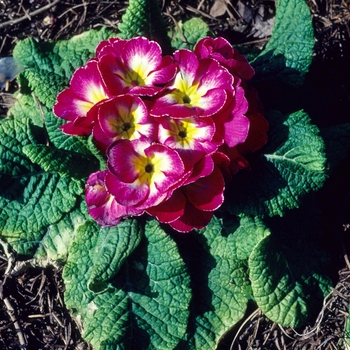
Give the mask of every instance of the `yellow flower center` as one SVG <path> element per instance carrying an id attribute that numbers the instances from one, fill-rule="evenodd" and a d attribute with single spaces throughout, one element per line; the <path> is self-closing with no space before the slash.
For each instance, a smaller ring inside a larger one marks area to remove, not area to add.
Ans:
<path id="1" fill-rule="evenodd" d="M 189 118 L 189 119 L 178 122 L 171 120 L 171 130 L 168 130 L 168 135 L 171 136 L 175 136 L 175 139 L 178 147 L 180 147 L 184 149 L 192 149 L 193 147 L 193 142 L 198 132 L 198 129 L 194 123 L 193 123 L 191 118 Z"/>
<path id="2" fill-rule="evenodd" d="M 143 63 L 142 57 L 138 56 L 134 56 L 130 64 L 131 69 L 125 72 L 125 74 L 122 78 L 126 84 L 126 85 L 131 87 L 138 86 L 145 86 L 146 84 L 146 80 L 148 72 L 148 70 Z"/>
<path id="3" fill-rule="evenodd" d="M 202 94 L 198 92 L 198 87 L 199 83 L 191 85 L 189 78 L 185 74 L 180 72 L 175 78 L 174 87 L 177 89 L 172 93 L 177 102 L 177 103 L 186 105 L 187 106 L 200 106 L 200 101 Z"/>

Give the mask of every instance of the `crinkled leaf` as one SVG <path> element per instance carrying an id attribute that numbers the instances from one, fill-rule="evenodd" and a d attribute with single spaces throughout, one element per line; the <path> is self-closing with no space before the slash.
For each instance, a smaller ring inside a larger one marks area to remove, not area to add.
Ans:
<path id="1" fill-rule="evenodd" d="M 270 128 L 268 137 L 269 142 L 262 150 L 263 154 L 260 158 L 254 157 L 249 158 L 251 166 L 251 171 L 236 174 L 226 196 L 233 199 L 227 204 L 231 213 L 256 216 L 267 215 L 271 216 L 284 214 L 286 210 L 298 207 L 302 197 L 306 194 L 321 188 L 327 177 L 326 159 L 323 139 L 319 135 L 319 129 L 311 123 L 309 116 L 303 111 L 298 111 L 288 116 L 277 112 L 270 113 L 268 117 Z"/>
<path id="2" fill-rule="evenodd" d="M 126 39 L 130 39 L 137 36 L 144 36 L 159 43 L 165 53 L 169 54 L 171 50 L 170 45 L 170 40 L 167 34 L 166 26 L 162 16 L 158 1 L 156 0 L 130 0 L 128 7 L 125 13 L 122 17 L 122 21 L 119 25 L 118 28 L 120 32 L 120 37 Z"/>
<path id="3" fill-rule="evenodd" d="M 314 316 L 315 302 L 320 309 L 322 300 L 330 290 L 331 282 L 327 277 L 321 274 L 318 263 L 323 259 L 322 255 L 316 252 L 312 245 L 304 245 L 303 250 L 297 253 L 294 249 L 289 255 L 281 251 L 274 243 L 272 236 L 268 236 L 261 241 L 252 252 L 249 260 L 250 276 L 254 298 L 260 308 L 265 315 L 273 321 L 284 326 L 298 327 L 302 325 L 311 315 Z"/>
<path id="4" fill-rule="evenodd" d="M 87 219 L 87 215 L 85 215 L 82 211 L 80 207 L 64 216 L 63 219 L 54 224 L 48 226 L 46 231 L 42 238 L 36 251 L 33 258 L 42 259 L 48 259 L 52 261 L 56 261 L 65 262 L 67 258 L 68 254 L 68 250 L 73 240 L 78 228 L 85 223 Z"/>
<path id="5" fill-rule="evenodd" d="M 27 145 L 23 147 L 23 153 L 34 163 L 39 165 L 48 173 L 58 173 L 61 177 L 81 179 L 87 178 L 90 174 L 98 170 L 98 162 L 96 158 L 92 156 L 84 155 L 75 152 L 59 149 L 51 146 L 41 145 Z"/>
<path id="6" fill-rule="evenodd" d="M 246 263 L 235 258 L 234 232 L 226 237 L 223 233 L 223 222 L 215 217 L 208 226 L 194 237 L 188 236 L 181 238 L 180 244 L 181 250 L 190 272 L 192 281 L 193 295 L 190 311 L 191 311 L 188 329 L 186 336 L 177 349 L 215 349 L 221 336 L 236 323 L 242 319 L 246 310 L 248 299 L 246 291 L 249 284 Z"/>
<path id="7" fill-rule="evenodd" d="M 99 237 L 97 233 L 99 226 L 92 222 L 87 222 L 84 226 L 79 228 L 70 249 L 68 260 L 63 273 L 66 288 L 65 295 L 65 302 L 68 308 L 74 308 L 77 314 L 81 316 L 84 330 L 83 337 L 97 349 L 174 349 L 185 333 L 189 314 L 188 310 L 191 294 L 189 286 L 190 282 L 185 265 L 179 254 L 175 243 L 160 227 L 156 221 L 151 221 L 146 225 L 145 234 L 140 244 L 131 256 L 127 258 L 120 270 L 104 292 L 97 294 L 90 291 L 87 286 L 93 270 L 92 260 Z"/>
<path id="8" fill-rule="evenodd" d="M 45 124 L 48 135 L 50 142 L 57 148 L 84 154 L 91 155 L 90 150 L 86 146 L 86 142 L 84 137 L 76 137 L 69 135 L 64 134 L 58 127 L 62 125 L 66 122 L 64 120 L 55 116 L 53 112 L 49 111 L 44 114 L 45 120 Z"/>
<path id="9" fill-rule="evenodd" d="M 45 173 L 42 169 L 31 162 L 22 151 L 23 147 L 34 145 L 36 141 L 32 131 L 33 127 L 28 118 L 17 119 L 9 118 L 0 124 L 0 172 L 1 176 L 0 193 L 0 228 L 3 237 L 14 245 L 16 250 L 24 254 L 30 254 L 26 251 L 27 247 L 31 252 L 33 247 L 37 245 L 45 233 L 45 227 L 58 221 L 75 207 L 77 199 L 84 189 L 80 182 L 61 178 L 58 174 Z"/>
<path id="10" fill-rule="evenodd" d="M 118 226 L 107 228 L 101 228 L 98 232 L 98 238 L 92 254 L 92 269 L 88 284 L 89 289 L 94 292 L 101 292 L 106 290 L 108 281 L 117 274 L 124 262 L 139 244 L 142 237 L 142 232 L 140 223 L 136 220 L 122 221 Z"/>
<path id="11" fill-rule="evenodd" d="M 24 78 L 26 80 L 28 85 L 38 98 L 42 104 L 50 108 L 55 104 L 56 98 L 59 92 L 66 88 L 68 84 L 69 80 L 67 77 L 56 74 L 53 72 L 43 70 L 39 70 L 34 68 L 26 68 L 21 74 L 18 82 L 22 83 Z"/>
<path id="12" fill-rule="evenodd" d="M 182 49 L 184 48 L 192 50 L 194 46 L 198 40 L 211 34 L 210 30 L 208 26 L 202 19 L 198 18 L 193 18 L 182 23 L 180 20 L 177 27 L 174 28 L 174 32 L 172 36 L 172 46 L 177 49 Z"/>
<path id="13" fill-rule="evenodd" d="M 32 163 L 22 152 L 23 146 L 33 144 L 35 141 L 32 131 L 31 124 L 28 118 L 24 118 L 16 120 L 9 117 L 2 121 L 0 125 L 0 172 L 3 184 L 6 175 L 13 176 L 18 176 L 24 174 L 29 174 L 35 171 L 36 167 Z"/>
<path id="14" fill-rule="evenodd" d="M 311 63 L 314 43 L 314 36 L 310 10 L 305 0 L 278 0 L 277 5 L 276 18 L 271 38 L 262 52 L 252 63 L 256 73 L 256 79 L 271 80 L 275 80 L 294 85 L 302 85 L 304 75 L 308 70 Z"/>
<path id="15" fill-rule="evenodd" d="M 259 217 L 249 217 L 243 216 L 239 221 L 239 226 L 234 232 L 232 239 L 234 246 L 233 253 L 236 259 L 243 260 L 247 260 L 256 245 L 265 237 L 270 234 L 270 231 Z M 225 220 L 225 227 L 227 231 L 227 220 Z"/>
<path id="16" fill-rule="evenodd" d="M 50 109 L 55 102 L 57 94 L 65 87 L 68 86 L 69 81 L 74 71 L 85 64 L 89 58 L 94 55 L 97 44 L 101 41 L 113 36 L 113 33 L 105 28 L 99 30 L 91 30 L 75 36 L 68 40 L 63 40 L 55 42 L 39 42 L 31 38 L 24 39 L 17 44 L 14 49 L 13 56 L 26 68 L 18 77 L 20 83 L 24 86 L 27 94 L 33 91 L 40 101 Z"/>
<path id="17" fill-rule="evenodd" d="M 60 178 L 58 175 L 39 172 L 34 172 L 29 175 L 20 175 L 16 178 L 2 177 L 2 185 L 0 201 L 0 228 L 2 235 L 9 242 L 15 242 L 20 245 L 26 242 L 33 242 L 34 245 L 38 245 L 48 225 L 52 224 L 60 220 L 64 215 L 72 210 L 75 206 L 79 197 L 83 190 L 83 186 L 78 182 Z M 30 252 L 22 252 L 22 254 L 30 254 Z"/>
<path id="18" fill-rule="evenodd" d="M 26 67 L 44 71 L 50 73 L 54 73 L 69 79 L 75 70 L 83 65 L 94 55 L 96 47 L 100 41 L 105 40 L 116 34 L 104 27 L 99 30 L 90 30 L 78 35 L 74 36 L 68 40 L 50 41 L 37 41 L 31 38 L 24 39 L 17 44 L 14 49 L 13 55 L 20 63 Z"/>
<path id="19" fill-rule="evenodd" d="M 38 103 L 32 95 L 28 95 L 20 93 L 16 94 L 16 100 L 15 104 L 11 108 L 9 114 L 14 116 L 19 119 L 27 118 L 28 116 L 34 125 L 41 127 L 43 126 L 43 117 L 41 113 L 40 107 Z"/>

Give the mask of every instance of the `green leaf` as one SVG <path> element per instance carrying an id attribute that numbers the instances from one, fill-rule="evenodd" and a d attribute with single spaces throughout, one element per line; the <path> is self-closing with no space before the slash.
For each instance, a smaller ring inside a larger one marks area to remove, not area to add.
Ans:
<path id="1" fill-rule="evenodd" d="M 287 209 L 297 208 L 304 195 L 321 188 L 327 178 L 327 170 L 325 151 L 323 139 L 319 135 L 319 129 L 311 123 L 309 116 L 303 111 L 298 111 L 288 116 L 275 111 L 268 115 L 270 126 L 267 145 L 262 150 L 263 154 L 258 158 L 254 155 L 249 158 L 252 170 L 248 172 L 242 171 L 234 176 L 233 180 L 226 193 L 227 198 L 232 198 L 227 205 L 230 212 L 237 215 L 244 214 L 254 216 L 261 216 L 266 215 L 271 216 L 278 215 L 282 216 Z"/>
<path id="2" fill-rule="evenodd" d="M 38 103 L 33 97 L 32 95 L 28 95 L 20 93 L 16 93 L 16 100 L 15 104 L 11 108 L 9 114 L 14 116 L 19 119 L 21 119 L 29 117 L 33 124 L 42 128 L 43 124 L 43 117 L 41 113 L 40 107 Z"/>
<path id="3" fill-rule="evenodd" d="M 79 153 L 64 150 L 49 146 L 41 145 L 27 145 L 23 147 L 23 153 L 34 163 L 39 165 L 48 173 L 56 173 L 65 178 L 70 178 L 83 179 L 88 177 L 92 173 L 98 170 L 98 160 L 92 156 L 83 155 Z"/>
<path id="4" fill-rule="evenodd" d="M 85 223 L 88 216 L 83 214 L 81 209 L 79 208 L 64 216 L 63 219 L 54 224 L 48 226 L 44 235 L 42 236 L 37 249 L 34 254 L 34 258 L 41 259 L 48 259 L 52 261 L 66 262 L 68 255 L 68 250 L 72 242 L 79 227 Z"/>
<path id="5" fill-rule="evenodd" d="M 190 310 L 191 311 L 187 335 L 176 349 L 215 349 L 221 336 L 244 317 L 247 306 L 248 298 L 246 290 L 249 285 L 246 262 L 236 259 L 234 238 L 235 234 L 223 235 L 223 222 L 214 217 L 210 224 L 203 230 L 193 236 L 189 235 L 179 239 L 180 250 L 188 266 L 191 276 L 193 292 L 193 297 Z"/>
<path id="6" fill-rule="evenodd" d="M 102 29 L 86 31 L 81 34 L 74 36 L 68 40 L 50 41 L 37 41 L 31 38 L 24 39 L 16 45 L 13 52 L 13 56 L 24 66 L 39 71 L 56 74 L 64 77 L 69 78 L 77 68 L 82 66 L 94 55 L 96 46 L 102 41 L 116 35 L 112 32 L 104 27 Z"/>
<path id="7" fill-rule="evenodd" d="M 87 222 L 84 226 L 79 228 L 70 249 L 68 260 L 63 272 L 66 289 L 65 294 L 65 302 L 68 308 L 76 309 L 76 314 L 81 317 L 84 331 L 82 336 L 97 349 L 174 349 L 186 331 L 189 313 L 188 309 L 191 295 L 189 286 L 190 282 L 185 265 L 179 254 L 175 243 L 162 229 L 154 219 L 145 226 L 145 234 L 140 244 L 133 254 L 127 258 L 117 274 L 105 290 L 97 295 L 88 289 L 87 285 L 92 273 L 95 250 L 99 237 L 97 233 L 99 226 L 92 222 Z"/>
<path id="8" fill-rule="evenodd" d="M 304 75 L 308 70 L 311 63 L 314 44 L 314 35 L 310 11 L 306 1 L 302 0 L 278 0 L 275 22 L 271 38 L 264 49 L 258 57 L 251 63 L 256 71 L 256 79 L 273 80 L 295 85 L 301 85 L 303 82 Z"/>
<path id="9" fill-rule="evenodd" d="M 69 135 L 64 134 L 58 127 L 62 125 L 66 122 L 64 120 L 55 116 L 53 112 L 50 111 L 44 114 L 45 120 L 45 124 L 48 135 L 50 142 L 57 148 L 75 152 L 88 155 L 92 155 L 91 154 L 90 150 L 86 147 L 85 143 L 87 142 L 84 137 L 76 137 Z"/>
<path id="10" fill-rule="evenodd" d="M 31 124 L 28 118 L 23 118 L 18 120 L 8 117 L 0 125 L 0 173 L 4 180 L 4 175 L 17 176 L 24 173 L 29 174 L 35 171 L 36 167 L 32 163 L 22 152 L 22 146 L 33 144 L 35 141 L 32 131 Z"/>
<path id="11" fill-rule="evenodd" d="M 289 252 L 289 257 L 286 253 L 279 251 L 270 235 L 261 241 L 253 251 L 249 260 L 250 276 L 254 298 L 262 312 L 273 321 L 283 326 L 298 327 L 304 324 L 311 315 L 314 316 L 315 306 L 311 305 L 316 303 L 319 310 L 323 299 L 330 290 L 331 282 L 328 278 L 321 274 L 319 268 L 315 269 L 315 265 L 321 261 L 322 257 L 314 251 L 313 246 L 304 244 L 302 253 Z M 308 259 L 304 259 L 306 255 Z"/>
<path id="12" fill-rule="evenodd" d="M 255 246 L 264 238 L 269 235 L 270 235 L 270 231 L 259 217 L 247 217 L 243 216 L 239 222 L 239 226 L 234 232 L 232 239 L 234 246 L 233 252 L 236 259 L 243 260 L 248 260 L 249 257 Z"/>
<path id="13" fill-rule="evenodd" d="M 88 284 L 88 288 L 95 293 L 105 291 L 107 287 L 107 283 L 106 282 L 116 275 L 125 261 L 138 245 L 142 237 L 140 225 L 137 220 L 127 220 L 114 227 L 108 228 L 101 228 L 98 233 L 98 237 L 95 248 L 92 253 L 92 269 Z"/>
<path id="14" fill-rule="evenodd" d="M 22 151 L 23 147 L 31 146 L 36 143 L 31 124 L 28 118 L 18 119 L 8 118 L 0 126 L 0 174 L 1 178 L 0 189 L 0 228 L 2 236 L 8 241 L 16 245 L 15 249 L 23 254 L 30 254 L 33 248 L 38 244 L 45 232 L 46 227 L 62 219 L 64 215 L 73 209 L 83 191 L 83 185 L 78 181 L 63 179 L 58 175 L 45 173 L 41 168 L 31 162 Z"/>
<path id="15" fill-rule="evenodd" d="M 51 109 L 56 99 L 57 94 L 64 88 L 68 86 L 70 78 L 75 70 L 85 64 L 87 60 L 94 56 L 96 46 L 100 41 L 105 40 L 114 35 L 111 31 L 104 28 L 98 31 L 94 29 L 75 36 L 68 40 L 64 40 L 55 42 L 39 42 L 31 38 L 24 39 L 17 44 L 14 49 L 13 56 L 26 68 L 18 77 L 20 84 L 27 88 L 26 94 L 33 92 L 44 105 Z"/>
<path id="16" fill-rule="evenodd" d="M 120 36 L 124 39 L 130 39 L 139 36 L 144 36 L 159 43 L 165 54 L 171 54 L 170 40 L 167 34 L 165 23 L 163 19 L 159 5 L 157 0 L 130 0 L 126 12 L 122 17 L 122 21 L 119 25 L 118 28 L 120 32 Z"/>
<path id="17" fill-rule="evenodd" d="M 198 18 L 193 18 L 182 23 L 181 20 L 176 28 L 175 26 L 174 32 L 172 36 L 172 43 L 171 41 L 172 47 L 177 49 L 181 49 L 185 48 L 191 50 L 192 50 L 194 46 L 198 40 L 211 34 L 210 30 L 208 26 L 202 19 Z"/>

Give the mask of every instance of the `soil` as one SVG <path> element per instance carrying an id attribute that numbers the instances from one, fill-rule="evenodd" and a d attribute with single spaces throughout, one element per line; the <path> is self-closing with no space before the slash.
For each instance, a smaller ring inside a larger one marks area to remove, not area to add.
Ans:
<path id="1" fill-rule="evenodd" d="M 349 155 L 333 172 L 332 179 L 318 195 L 326 215 L 323 222 L 333 253 L 334 288 L 324 301 L 324 305 L 317 318 L 301 329 L 284 328 L 270 321 L 257 310 L 252 309 L 243 323 L 237 326 L 222 340 L 219 349 L 345 349 L 345 323 L 349 313 L 350 293 L 350 265 L 348 257 L 350 246 L 348 237 L 350 232 L 350 181 L 343 181 L 350 178 Z M 64 286 L 61 277 L 61 269 L 52 267 L 43 269 L 33 268 L 29 264 L 19 265 L 21 259 L 0 246 L 0 349 L 55 349 L 60 350 L 93 349 L 80 338 L 79 330 L 64 306 L 63 297 Z M 9 56 L 15 44 L 23 38 L 33 37 L 39 40 L 65 39 L 89 29 L 104 26 L 116 30 L 122 14 L 127 6 L 127 1 L 61 0 L 0 0 L 0 57 Z M 313 63 L 306 79 L 308 84 L 316 90 L 317 96 L 322 96 L 321 106 L 315 122 L 322 126 L 350 121 L 350 1 L 334 0 L 308 0 L 314 24 L 316 42 Z M 160 4 L 167 24 L 171 26 L 195 16 L 204 19 L 216 35 L 224 36 L 234 45 L 262 48 L 270 37 L 275 12 L 275 0 L 230 1 L 226 0 L 161 0 Z M 13 101 L 12 93 L 18 88 L 14 80 L 7 90 L 0 90 L 0 115 L 4 115 Z M 7 274 L 9 265 L 18 269 Z"/>

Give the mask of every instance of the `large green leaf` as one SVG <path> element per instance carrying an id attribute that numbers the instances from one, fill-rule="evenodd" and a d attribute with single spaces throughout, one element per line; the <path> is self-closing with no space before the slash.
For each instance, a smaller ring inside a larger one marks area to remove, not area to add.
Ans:
<path id="1" fill-rule="evenodd" d="M 16 100 L 15 104 L 11 108 L 9 114 L 14 116 L 19 119 L 27 118 L 29 117 L 32 123 L 37 126 L 42 127 L 44 122 L 43 112 L 42 111 L 39 104 L 32 95 L 23 94 L 19 92 L 15 94 Z"/>
<path id="2" fill-rule="evenodd" d="M 185 265 L 179 254 L 175 243 L 160 227 L 156 221 L 151 221 L 146 225 L 145 234 L 138 248 L 126 260 L 115 277 L 101 293 L 96 294 L 88 289 L 88 283 L 94 270 L 93 261 L 99 259 L 94 254 L 99 254 L 97 246 L 98 242 L 106 244 L 97 234 L 100 229 L 97 224 L 90 222 L 79 228 L 69 252 L 68 261 L 64 269 L 63 276 L 66 285 L 65 300 L 67 307 L 74 309 L 81 318 L 84 331 L 82 336 L 97 349 L 174 349 L 185 333 L 188 321 L 191 294 L 189 286 L 190 282 Z M 113 241 L 118 245 L 124 241 L 110 239 L 109 244 Z M 117 269 L 121 266 L 117 263 L 113 268 Z M 123 225 L 132 224 L 131 220 Z"/>
<path id="3" fill-rule="evenodd" d="M 228 207 L 231 212 L 238 215 L 242 213 L 254 216 L 267 215 L 271 216 L 284 214 L 286 210 L 298 207 L 303 196 L 308 193 L 320 189 L 327 178 L 328 170 L 326 164 L 325 148 L 323 140 L 319 135 L 319 129 L 312 124 L 306 112 L 299 111 L 289 115 L 283 115 L 278 112 L 271 112 L 268 117 L 270 128 L 268 136 L 269 142 L 262 150 L 263 154 L 258 158 L 254 156 L 250 157 L 251 171 L 236 174 L 225 196 L 230 199 Z"/>
<path id="4" fill-rule="evenodd" d="M 65 178 L 70 178 L 83 179 L 88 177 L 92 173 L 98 170 L 98 162 L 96 158 L 91 155 L 90 156 L 70 151 L 59 149 L 51 146 L 41 145 L 27 145 L 23 147 L 23 153 L 34 163 L 39 165 L 48 173 L 56 173 Z"/>
<path id="5" fill-rule="evenodd" d="M 88 288 L 94 292 L 99 292 L 104 291 L 107 287 L 107 282 L 117 274 L 124 262 L 139 244 L 142 236 L 141 224 L 136 220 L 122 221 L 119 225 L 109 228 L 101 228 L 98 233 L 98 239 L 94 250 L 92 253 L 92 269 L 88 284 Z"/>
<path id="6" fill-rule="evenodd" d="M 314 198 L 310 197 L 301 209 L 290 211 L 284 219 L 277 217 L 268 220 L 268 224 L 271 229 L 271 234 L 267 235 L 255 246 L 248 260 L 250 277 L 254 299 L 263 313 L 273 321 L 281 325 L 295 327 L 301 326 L 312 317 L 316 316 L 322 306 L 323 299 L 330 292 L 332 281 L 327 277 L 330 260 L 328 255 L 320 247 L 323 231 L 321 223 L 321 216 Z"/>
<path id="7" fill-rule="evenodd" d="M 235 248 L 235 233 L 226 226 L 227 231 L 223 230 L 224 225 L 222 221 L 214 217 L 210 224 L 203 230 L 193 236 L 179 237 L 180 251 L 186 262 L 191 275 L 193 295 L 190 311 L 191 311 L 187 334 L 183 340 L 176 349 L 215 349 L 221 336 L 235 324 L 242 319 L 246 310 L 248 299 L 247 288 L 249 284 L 246 261 L 236 259 Z"/>
<path id="8" fill-rule="evenodd" d="M 107 39 L 115 34 L 103 27 L 101 30 L 91 30 L 79 35 L 75 36 L 68 40 L 63 40 L 55 42 L 39 42 L 31 38 L 28 38 L 19 42 L 14 49 L 13 55 L 26 69 L 20 74 L 18 78 L 22 87 L 22 92 L 29 94 L 33 91 L 41 103 L 51 109 L 55 102 L 57 94 L 64 88 L 68 86 L 69 81 L 74 71 L 85 64 L 90 58 L 94 56 L 96 46 L 101 41 Z"/>
<path id="9" fill-rule="evenodd" d="M 285 83 L 297 85 L 301 85 L 303 81 L 303 76 L 308 70 L 312 60 L 313 47 L 315 42 L 310 10 L 305 0 L 278 0 L 277 5 L 276 18 L 271 38 L 259 56 L 252 62 L 251 62 L 256 72 L 256 78 L 258 79 L 279 81 Z"/>
<path id="10" fill-rule="evenodd" d="M 42 168 L 33 164 L 22 151 L 23 147 L 32 146 L 36 141 L 34 128 L 28 118 L 17 119 L 9 118 L 0 124 L 0 173 L 1 177 L 0 190 L 0 227 L 1 235 L 14 245 L 15 249 L 23 254 L 28 254 L 40 241 L 48 225 L 55 223 L 61 219 L 76 206 L 78 199 L 84 190 L 80 181 L 61 178 L 57 173 L 45 173 Z"/>
<path id="11" fill-rule="evenodd" d="M 302 325 L 310 316 L 314 316 L 315 304 L 317 305 L 319 311 L 323 299 L 330 291 L 331 282 L 326 276 L 321 274 L 321 272 L 318 265 L 316 270 L 314 266 L 322 260 L 322 255 L 316 253 L 313 246 L 305 244 L 299 252 L 282 252 L 273 240 L 271 235 L 262 240 L 254 250 L 249 260 L 250 276 L 254 298 L 260 308 L 265 315 L 273 321 L 284 326 L 297 327 Z"/>
<path id="12" fill-rule="evenodd" d="M 37 248 L 34 254 L 34 258 L 39 259 L 45 259 L 53 261 L 65 262 L 68 256 L 68 250 L 75 236 L 77 229 L 86 222 L 87 216 L 81 208 L 79 208 L 65 215 L 61 220 L 54 224 L 48 226 L 44 234 L 41 238 Z"/>

